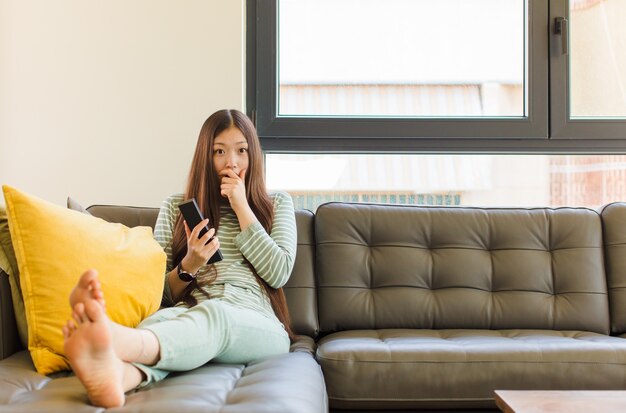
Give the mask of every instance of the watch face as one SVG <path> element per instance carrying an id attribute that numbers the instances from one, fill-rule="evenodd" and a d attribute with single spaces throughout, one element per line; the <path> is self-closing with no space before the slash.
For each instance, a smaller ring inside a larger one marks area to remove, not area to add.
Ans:
<path id="1" fill-rule="evenodd" d="M 189 282 L 193 280 L 194 278 L 190 273 L 184 272 L 180 272 L 178 275 L 180 280 L 187 282 Z"/>

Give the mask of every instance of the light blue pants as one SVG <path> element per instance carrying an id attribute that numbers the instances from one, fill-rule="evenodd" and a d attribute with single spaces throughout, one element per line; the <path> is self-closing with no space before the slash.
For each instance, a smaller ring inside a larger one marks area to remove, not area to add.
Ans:
<path id="1" fill-rule="evenodd" d="M 148 366 L 138 363 L 132 363 L 146 375 L 146 380 L 139 387 L 164 379 L 171 371 L 187 371 L 202 366 L 211 360 L 226 363 L 246 364 L 254 360 L 289 352 L 290 343 L 288 335 L 277 319 L 268 317 L 250 309 L 240 308 L 219 300 L 207 300 L 191 308 L 181 307 L 173 307 L 162 309 L 142 321 L 138 327 L 152 331 L 156 336 L 160 345 L 160 360 L 153 366 Z"/>

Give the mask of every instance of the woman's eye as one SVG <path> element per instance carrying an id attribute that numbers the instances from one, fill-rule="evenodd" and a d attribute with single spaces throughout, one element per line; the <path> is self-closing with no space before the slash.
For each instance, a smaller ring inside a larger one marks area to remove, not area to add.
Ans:
<path id="1" fill-rule="evenodd" d="M 216 154 L 220 155 L 225 153 L 223 149 L 216 149 L 215 151 L 214 149 L 214 154 Z"/>
<path id="2" fill-rule="evenodd" d="M 248 148 L 240 148 L 240 153 L 244 153 L 248 152 Z"/>

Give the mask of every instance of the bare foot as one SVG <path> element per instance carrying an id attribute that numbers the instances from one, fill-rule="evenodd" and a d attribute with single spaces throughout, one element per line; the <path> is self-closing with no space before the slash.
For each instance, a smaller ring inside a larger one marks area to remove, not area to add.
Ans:
<path id="1" fill-rule="evenodd" d="M 75 322 L 69 321 L 63 330 L 65 340 L 64 349 L 73 370 L 86 389 L 90 402 L 94 405 L 108 408 L 117 407 L 124 405 L 125 397 L 123 388 L 124 364 L 117 356 L 113 348 L 110 324 L 102 306 L 95 299 L 89 299 L 83 303 L 79 302 L 74 307 Z"/>
<path id="2" fill-rule="evenodd" d="M 72 317 L 75 321 L 82 318 L 75 310 L 77 304 L 82 303 L 84 307 L 86 302 L 91 301 L 98 303 L 106 310 L 105 305 L 104 294 L 101 289 L 97 271 L 92 269 L 85 272 L 81 275 L 77 284 L 72 291 L 69 298 L 71 306 L 73 310 Z M 130 362 L 137 361 L 138 357 L 142 356 L 144 347 L 143 340 L 139 341 L 140 344 L 133 345 L 124 339 L 118 339 L 118 337 L 127 337 L 129 334 L 125 334 L 129 329 L 114 322 L 105 315 L 103 321 L 109 324 L 109 333 L 112 338 L 113 347 L 117 355 L 121 360 Z M 75 322 L 70 319 L 63 328 L 64 337 L 70 335 L 77 328 Z"/>
<path id="3" fill-rule="evenodd" d="M 81 275 L 77 284 L 72 291 L 69 298 L 70 304 L 72 308 L 79 302 L 85 302 L 90 299 L 94 299 L 104 307 L 105 305 L 104 295 L 101 289 L 100 283 L 98 279 L 98 275 L 97 270 L 91 269 L 86 271 Z"/>

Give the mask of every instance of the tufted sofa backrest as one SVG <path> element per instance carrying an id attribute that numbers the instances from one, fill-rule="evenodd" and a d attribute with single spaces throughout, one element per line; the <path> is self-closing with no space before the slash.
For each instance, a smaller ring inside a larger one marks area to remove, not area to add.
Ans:
<path id="1" fill-rule="evenodd" d="M 601 209 L 601 213 L 603 226 L 606 269 L 610 303 L 611 329 L 611 333 L 616 335 L 626 333 L 626 203 L 621 202 L 617 202 L 606 205 Z"/>
<path id="2" fill-rule="evenodd" d="M 506 208 L 420 207 L 365 204 L 329 203 L 319 207 L 316 213 L 315 226 L 317 251 L 316 262 L 320 331 L 324 333 L 350 329 L 416 328 L 441 329 L 538 329 L 581 330 L 609 333 L 609 311 L 603 257 L 602 227 L 599 214 L 586 208 Z"/>

